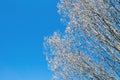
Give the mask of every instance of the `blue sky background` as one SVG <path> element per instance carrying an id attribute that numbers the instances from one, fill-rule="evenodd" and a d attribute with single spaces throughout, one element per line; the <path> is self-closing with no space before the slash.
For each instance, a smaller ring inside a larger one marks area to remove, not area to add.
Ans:
<path id="1" fill-rule="evenodd" d="M 43 40 L 44 36 L 48 36 L 52 34 L 54 31 L 58 30 L 62 31 L 65 29 L 64 28 L 60 21 L 60 17 L 57 13 L 57 10 L 56 5 L 58 1 L 59 0 L 0 0 L 0 80 L 50 80 L 52 76 L 52 72 L 48 69 L 47 62 L 45 59 L 45 55 L 43 55 Z"/>

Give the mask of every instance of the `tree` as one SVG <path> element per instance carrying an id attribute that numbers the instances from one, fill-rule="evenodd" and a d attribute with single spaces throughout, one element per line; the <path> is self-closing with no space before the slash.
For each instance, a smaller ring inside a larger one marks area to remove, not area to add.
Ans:
<path id="1" fill-rule="evenodd" d="M 55 75 L 54 74 L 53 79 L 58 80 L 119 80 L 120 78 L 120 0 L 61 0 L 58 4 L 58 13 L 62 15 L 62 20 L 67 26 L 65 31 L 63 34 L 59 32 L 55 32 L 54 35 L 49 37 L 45 38 L 45 42 L 46 54 L 47 58 L 50 68 L 54 71 Z"/>

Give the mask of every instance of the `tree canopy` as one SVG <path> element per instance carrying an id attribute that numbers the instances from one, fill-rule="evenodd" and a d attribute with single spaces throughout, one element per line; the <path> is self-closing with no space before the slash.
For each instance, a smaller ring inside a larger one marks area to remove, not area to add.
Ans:
<path id="1" fill-rule="evenodd" d="M 58 12 L 62 17 L 61 21 L 62 20 L 67 27 L 64 33 L 58 32 L 54 32 L 53 36 L 46 37 L 44 42 L 45 48 L 45 52 L 47 60 L 48 60 L 49 66 L 54 73 L 53 79 L 56 80 L 119 80 L 120 78 L 120 0 L 60 0 L 60 1 L 57 6 L 58 8 Z"/>

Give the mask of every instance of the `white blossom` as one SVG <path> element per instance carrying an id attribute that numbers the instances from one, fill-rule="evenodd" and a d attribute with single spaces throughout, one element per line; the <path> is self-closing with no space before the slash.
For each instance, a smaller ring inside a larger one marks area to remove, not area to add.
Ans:
<path id="1" fill-rule="evenodd" d="M 47 56 L 50 68 L 54 71 L 55 75 L 55 80 L 120 80 L 120 1 L 118 0 L 61 0 L 58 4 L 58 11 L 62 16 L 62 20 L 67 21 L 67 26 L 64 34 L 60 34 L 55 32 L 53 36 L 51 36 L 46 39 L 45 38 L 46 56 Z"/>

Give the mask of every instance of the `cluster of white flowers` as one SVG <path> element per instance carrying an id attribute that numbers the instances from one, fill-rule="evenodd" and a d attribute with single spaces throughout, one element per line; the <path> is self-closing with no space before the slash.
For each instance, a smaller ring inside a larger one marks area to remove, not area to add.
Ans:
<path id="1" fill-rule="evenodd" d="M 67 19 L 64 21 L 68 21 L 64 36 L 56 32 L 55 32 L 53 36 L 49 37 L 45 40 L 45 45 L 47 48 L 47 52 L 46 54 L 48 59 L 47 59 L 51 68 L 55 73 L 54 80 L 119 80 L 120 78 L 120 1 L 118 0 L 61 0 L 58 4 L 58 13 L 62 15 L 63 19 Z"/>

